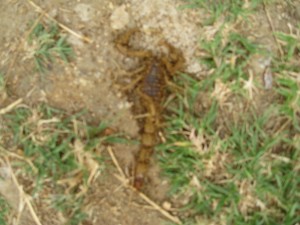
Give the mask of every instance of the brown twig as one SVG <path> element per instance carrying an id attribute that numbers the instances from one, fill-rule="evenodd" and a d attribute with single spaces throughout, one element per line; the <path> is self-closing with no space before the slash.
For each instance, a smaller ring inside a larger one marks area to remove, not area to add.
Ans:
<path id="1" fill-rule="evenodd" d="M 5 161 L 9 168 L 10 168 L 12 179 L 18 190 L 20 195 L 20 198 L 24 198 L 23 199 L 29 210 L 33 219 L 37 225 L 42 225 L 42 224 L 39 219 L 36 213 L 35 212 L 33 207 L 30 201 L 28 196 L 27 195 L 23 190 L 22 186 L 19 183 L 16 177 L 9 161 L 7 157 L 5 157 Z"/>
<path id="2" fill-rule="evenodd" d="M 156 203 L 147 196 L 141 192 L 135 189 L 133 186 L 129 185 L 128 180 L 125 175 L 125 174 L 121 168 L 113 152 L 111 146 L 110 148 L 109 146 L 108 151 L 112 159 L 114 164 L 117 168 L 119 172 L 121 175 L 114 174 L 115 177 L 125 185 L 123 186 L 125 186 L 136 192 L 139 196 L 151 206 L 167 218 L 173 222 L 179 225 L 183 223 L 176 217 L 172 215 L 167 211 L 163 209 L 163 208 Z"/>
<path id="3" fill-rule="evenodd" d="M 15 107 L 23 102 L 23 99 L 21 98 L 17 100 L 6 107 L 1 109 L 0 110 L 0 115 L 3 115 L 9 112 L 15 108 Z"/>
<path id="4" fill-rule="evenodd" d="M 0 155 L 6 156 L 7 158 L 7 156 L 15 158 L 19 160 L 26 161 L 24 162 L 28 163 L 36 175 L 38 172 L 38 170 L 31 161 L 27 158 L 17 154 L 4 148 L 1 145 L 0 147 Z"/>
<path id="5" fill-rule="evenodd" d="M 42 13 L 35 21 L 28 31 L 26 33 L 24 37 L 25 37 L 22 42 L 21 40 L 20 43 L 17 48 L 17 49 L 21 49 L 23 44 L 24 44 L 24 40 L 26 40 L 36 26 L 44 15 Z M 13 68 L 19 54 L 19 52 L 17 52 L 14 56 L 12 60 L 9 65 L 8 69 L 6 73 L 6 77 L 5 84 L 6 86 L 7 80 L 7 79 L 9 76 L 11 69 Z"/>
<path id="6" fill-rule="evenodd" d="M 270 25 L 272 31 L 272 35 L 276 43 L 277 48 L 280 55 L 282 58 L 284 55 L 284 53 L 278 40 L 274 33 L 276 32 L 274 31 L 276 31 L 274 26 L 270 15 L 268 11 L 264 0 L 263 3 L 263 7 L 267 17 L 269 25 Z"/>
<path id="7" fill-rule="evenodd" d="M 91 43 L 92 43 L 92 40 L 89 38 L 85 36 L 79 34 L 71 29 L 65 25 L 59 22 L 55 19 L 52 17 L 47 13 L 39 6 L 37 4 L 30 0 L 27 1 L 36 9 L 36 10 L 44 15 L 49 19 L 53 21 L 59 25 L 60 27 L 68 32 L 73 35 L 80 39 L 81 39 L 86 42 Z"/>
<path id="8" fill-rule="evenodd" d="M 114 154 L 111 146 L 107 146 L 109 147 L 107 149 L 114 164 L 118 170 L 122 177 L 123 178 L 124 178 L 125 180 L 126 176 L 119 164 Z"/>
<path id="9" fill-rule="evenodd" d="M 157 204 L 147 196 L 141 192 L 138 192 L 139 196 L 142 198 L 154 208 L 173 222 L 177 224 L 181 224 L 183 223 L 179 220 L 180 219 L 172 215 Z"/>

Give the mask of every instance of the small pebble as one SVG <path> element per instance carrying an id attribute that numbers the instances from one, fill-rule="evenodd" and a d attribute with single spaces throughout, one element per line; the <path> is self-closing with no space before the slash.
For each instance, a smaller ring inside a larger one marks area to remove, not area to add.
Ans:
<path id="1" fill-rule="evenodd" d="M 168 211 L 171 210 L 172 206 L 170 202 L 164 201 L 166 202 L 163 202 L 162 206 L 164 209 Z"/>

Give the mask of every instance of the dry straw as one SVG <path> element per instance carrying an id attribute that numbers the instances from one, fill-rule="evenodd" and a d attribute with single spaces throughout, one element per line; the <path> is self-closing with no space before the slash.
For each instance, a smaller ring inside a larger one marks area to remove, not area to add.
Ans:
<path id="1" fill-rule="evenodd" d="M 152 207 L 163 215 L 170 220 L 175 223 L 179 225 L 183 223 L 176 217 L 172 215 L 167 211 L 162 208 L 161 206 L 156 203 L 143 193 L 137 190 L 129 184 L 128 180 L 125 175 L 125 174 L 121 168 L 115 156 L 111 147 L 109 146 L 107 149 L 114 164 L 118 170 L 120 174 L 121 175 L 115 174 L 115 177 L 120 181 L 127 187 L 134 191 L 145 201 Z"/>

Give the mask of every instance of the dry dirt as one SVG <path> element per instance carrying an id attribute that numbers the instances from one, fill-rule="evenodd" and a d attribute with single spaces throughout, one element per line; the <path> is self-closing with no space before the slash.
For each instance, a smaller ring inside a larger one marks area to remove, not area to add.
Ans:
<path id="1" fill-rule="evenodd" d="M 40 15 L 30 1 L 2 0 L 0 7 L 1 18 L 0 23 L 0 71 L 7 76 L 8 84 L 8 96 L 0 100 L 1 108 L 16 99 L 22 97 L 26 104 L 33 105 L 43 102 L 55 107 L 63 109 L 71 113 L 87 109 L 89 122 L 110 121 L 113 128 L 133 139 L 139 139 L 139 127 L 130 110 L 132 104 L 120 90 L 118 82 L 127 72 L 139 66 L 138 60 L 126 57 L 116 50 L 113 41 L 119 33 L 131 27 L 138 27 L 142 33 L 134 39 L 132 44 L 137 48 L 150 50 L 157 54 L 165 50 L 157 45 L 162 38 L 183 51 L 186 61 L 186 72 L 191 73 L 203 80 L 209 72 L 196 60 L 203 54 L 198 44 L 199 39 L 210 39 L 222 24 L 222 19 L 211 26 L 204 26 L 202 21 L 209 16 L 200 9 L 179 10 L 176 8 L 184 3 L 179 0 L 101 0 L 101 4 L 96 0 L 79 1 L 73 0 L 52 0 L 46 1 L 38 0 L 34 2 L 45 10 L 49 15 L 79 34 L 90 38 L 90 44 L 70 34 L 68 39 L 75 51 L 76 57 L 68 64 L 61 62 L 50 65 L 50 71 L 42 77 L 39 73 L 34 72 L 30 48 L 26 43 L 26 37 L 31 25 Z M 125 187 L 113 175 L 116 171 L 112 169 L 107 175 L 100 176 L 91 188 L 86 200 L 86 205 L 89 217 L 84 224 L 129 225 L 165 224 L 168 220 L 158 212 L 147 206 L 135 193 Z M 278 50 L 274 41 L 265 12 L 261 9 L 246 22 L 237 23 L 233 29 L 249 37 L 255 42 L 261 44 L 273 54 L 278 54 Z M 273 5 L 268 9 L 276 30 L 289 31 L 288 23 L 296 24 L 300 17 L 300 4 L 295 2 L 295 8 L 281 3 Z M 155 163 L 151 171 L 152 184 L 144 191 L 160 205 L 166 200 L 167 181 L 160 177 L 158 167 Z M 137 147 L 133 146 L 115 145 L 114 151 L 124 171 L 128 171 L 132 164 Z M 39 213 L 44 219 L 43 224 L 61 224 L 60 215 L 50 216 L 49 209 L 43 206 Z M 256 74 L 261 74 L 265 67 L 269 65 L 269 59 L 258 55 L 253 61 L 252 67 Z M 262 105 L 267 104 L 271 99 L 264 93 L 257 97 Z"/>

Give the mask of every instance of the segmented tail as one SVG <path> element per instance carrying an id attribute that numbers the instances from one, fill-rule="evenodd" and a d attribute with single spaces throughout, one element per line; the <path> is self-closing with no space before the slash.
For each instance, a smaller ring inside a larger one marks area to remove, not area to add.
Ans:
<path id="1" fill-rule="evenodd" d="M 135 170 L 134 183 L 134 187 L 139 190 L 141 189 L 147 176 L 146 174 L 147 174 L 149 167 L 152 154 L 153 154 L 154 148 L 157 143 L 157 130 L 155 122 L 153 119 L 154 118 L 150 116 L 146 118 L 142 134 L 140 149 L 137 156 Z"/>

